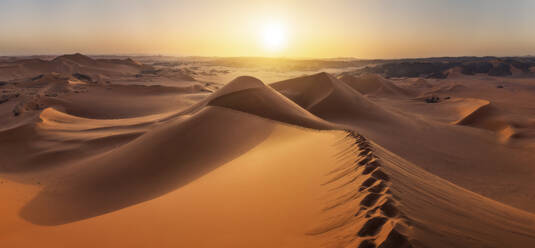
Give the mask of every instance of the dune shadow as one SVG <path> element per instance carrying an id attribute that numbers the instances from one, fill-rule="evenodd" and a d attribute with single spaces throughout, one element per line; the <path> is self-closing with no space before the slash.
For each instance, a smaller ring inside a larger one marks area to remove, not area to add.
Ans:
<path id="1" fill-rule="evenodd" d="M 84 161 L 74 166 L 71 173 L 56 183 L 48 185 L 33 199 L 22 208 L 19 214 L 24 219 L 38 225 L 60 225 L 101 215 L 152 199 L 170 192 L 187 184 L 253 148 L 271 134 L 273 123 L 267 120 L 235 111 L 216 107 L 207 107 L 190 118 L 172 121 L 111 152 L 100 155 L 88 161 Z"/>

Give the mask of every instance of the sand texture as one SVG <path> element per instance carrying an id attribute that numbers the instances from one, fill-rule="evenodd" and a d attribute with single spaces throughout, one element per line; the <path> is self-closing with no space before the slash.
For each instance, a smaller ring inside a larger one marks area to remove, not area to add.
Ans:
<path id="1" fill-rule="evenodd" d="M 131 59 L 95 59 L 79 53 L 50 59 L 24 59 L 0 63 L 0 125 L 0 247 L 356 247 L 360 248 L 535 247 L 535 80 L 519 72 L 505 79 L 486 75 L 465 75 L 457 68 L 447 68 L 448 76 L 441 78 L 388 78 L 369 69 L 366 73 L 313 73 L 266 82 L 252 76 L 240 76 L 224 82 L 207 82 L 184 70 L 173 70 L 140 63 Z"/>

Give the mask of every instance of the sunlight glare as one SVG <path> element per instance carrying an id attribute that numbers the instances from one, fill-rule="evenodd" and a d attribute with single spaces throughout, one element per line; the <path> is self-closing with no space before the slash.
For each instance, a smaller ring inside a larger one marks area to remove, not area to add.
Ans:
<path id="1" fill-rule="evenodd" d="M 265 25 L 262 30 L 261 37 L 264 48 L 272 52 L 276 52 L 281 50 L 285 47 L 286 43 L 286 31 L 284 26 L 282 23 L 274 22 L 270 22 Z"/>

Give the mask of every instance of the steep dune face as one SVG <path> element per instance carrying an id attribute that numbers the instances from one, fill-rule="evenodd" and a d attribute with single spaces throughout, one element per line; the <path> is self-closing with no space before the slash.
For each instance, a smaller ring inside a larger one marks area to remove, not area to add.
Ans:
<path id="1" fill-rule="evenodd" d="M 533 139 L 533 132 L 535 128 L 534 122 L 527 119 L 511 119 L 503 115 L 499 109 L 489 102 L 488 103 L 477 108 L 472 111 L 463 118 L 453 124 L 468 126 L 487 130 L 495 132 L 500 142 L 505 143 L 518 144 L 522 147 L 528 148 L 532 146 L 528 143 L 527 146 L 522 144 L 522 140 Z"/>
<path id="2" fill-rule="evenodd" d="M 24 219 L 43 225 L 55 225 L 92 217 L 123 208 L 164 194 L 191 181 L 246 151 L 265 138 L 271 129 L 270 124 L 261 119 L 247 116 L 223 109 L 209 107 L 190 117 L 185 117 L 172 121 L 153 130 L 120 147 L 70 165 L 66 168 L 65 175 L 45 187 L 21 212 Z M 240 136 L 234 141 L 232 146 L 227 145 L 227 140 Z"/>
<path id="3" fill-rule="evenodd" d="M 491 102 L 483 99 L 463 98 L 464 99 L 459 99 L 458 104 L 454 109 L 458 114 L 457 120 L 456 120 L 451 123 L 455 124 L 459 124 L 463 125 L 460 123 L 466 122 L 471 118 L 470 116 L 477 112 L 481 111 L 481 110 L 489 107 L 490 103 Z"/>
<path id="4" fill-rule="evenodd" d="M 274 120 L 301 126 L 318 129 L 332 129 L 335 125 L 322 120 L 311 114 L 270 87 L 265 85 L 258 79 L 250 77 L 240 77 L 232 81 L 219 91 L 212 95 L 206 105 L 224 107 L 245 112 Z"/>
<path id="5" fill-rule="evenodd" d="M 455 123 L 455 124 L 460 125 L 475 125 L 481 121 L 481 120 L 486 119 L 495 111 L 494 107 L 489 102 L 479 107 L 478 107 L 469 113 L 463 118 L 456 122 Z M 498 124 L 496 125 L 489 125 L 485 126 L 485 128 L 492 129 L 498 128 L 502 125 Z"/>
<path id="6" fill-rule="evenodd" d="M 390 113 L 371 102 L 364 96 L 343 82 L 326 73 L 320 73 L 314 75 L 291 79 L 271 84 L 273 88 L 310 112 L 324 119 L 337 121 L 352 120 L 356 119 L 378 121 L 390 119 L 392 118 Z"/>

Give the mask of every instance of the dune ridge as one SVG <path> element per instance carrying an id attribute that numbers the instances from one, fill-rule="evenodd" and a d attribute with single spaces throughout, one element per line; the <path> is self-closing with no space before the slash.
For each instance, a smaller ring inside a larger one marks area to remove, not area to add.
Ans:
<path id="1" fill-rule="evenodd" d="M 321 118 L 335 122 L 359 119 L 364 120 L 380 121 L 393 120 L 392 113 L 391 113 L 373 103 L 360 93 L 355 90 L 345 83 L 327 73 L 320 73 L 312 75 L 296 78 L 270 84 L 273 88 L 311 113 Z"/>
<path id="2" fill-rule="evenodd" d="M 479 246 L 490 247 L 510 246 L 515 247 L 527 247 L 535 243 L 535 215 L 494 201 L 466 190 L 433 175 L 402 159 L 353 131 L 349 131 L 336 144 L 341 148 L 338 154 L 339 164 L 330 174 L 331 178 L 323 185 L 329 188 L 328 202 L 322 214 L 326 216 L 323 224 L 309 231 L 309 235 L 324 237 L 325 247 L 475 247 Z M 435 201 L 440 203 L 440 208 L 433 208 Z M 474 219 L 465 216 L 479 216 Z"/>
<path id="3" fill-rule="evenodd" d="M 70 165 L 56 183 L 52 182 L 33 200 L 22 210 L 21 215 L 32 222 L 47 225 L 55 225 L 92 217 L 123 208 L 133 204 L 151 199 L 182 185 L 209 171 L 222 162 L 246 151 L 266 137 L 270 130 L 270 124 L 260 119 L 234 114 L 229 110 L 222 110 L 215 107 L 209 107 L 192 116 L 171 121 L 148 132 L 125 144 L 104 153 L 95 155 Z M 227 140 L 238 136 L 233 146 L 225 145 Z M 210 143 L 202 142 L 202 137 L 210 139 Z M 211 122 L 219 123 L 218 127 L 210 126 Z M 134 189 L 137 194 L 127 194 Z M 182 157 L 186 156 L 190 159 L 183 161 Z M 193 152 L 202 149 L 203 153 Z M 222 137 L 219 132 L 227 134 Z"/>
<path id="4" fill-rule="evenodd" d="M 401 247 L 405 248 L 413 247 L 409 241 L 410 233 L 408 218 L 398 209 L 398 202 L 390 189 L 390 177 L 381 169 L 382 165 L 379 158 L 374 154 L 372 145 L 363 136 L 348 130 L 346 135 L 339 143 L 341 150 L 338 155 L 340 162 L 339 167 L 330 172 L 332 178 L 323 185 L 331 187 L 330 201 L 324 209 L 326 215 L 331 216 L 324 225 L 309 231 L 309 235 L 327 236 L 327 245 L 335 247 L 357 247 L 361 248 L 374 247 Z M 349 158 L 357 158 L 352 160 Z"/>
<path id="5" fill-rule="evenodd" d="M 332 129 L 335 125 L 318 118 L 299 106 L 268 86 L 263 84 L 260 80 L 250 77 L 239 77 L 232 81 L 215 94 L 208 100 L 207 105 L 212 106 L 219 106 L 241 111 L 271 119 L 305 127 L 320 129 Z"/>
<path id="6" fill-rule="evenodd" d="M 519 125 L 500 116 L 499 112 L 494 107 L 491 102 L 487 101 L 487 103 L 482 105 L 475 109 L 470 113 L 463 118 L 453 124 L 459 125 L 463 125 L 488 130 L 496 133 L 498 140 L 502 143 L 507 143 L 513 140 L 517 139 L 528 138 L 529 136 L 524 136 L 524 132 L 516 129 Z"/>
<path id="7" fill-rule="evenodd" d="M 494 128 L 496 117 L 490 100 L 474 99 L 459 104 L 462 117 L 457 122 L 437 124 L 423 119 L 412 119 L 371 100 L 349 84 L 325 72 L 266 85 L 254 77 L 245 76 L 236 78 L 212 94 L 196 96 L 198 100 L 165 108 L 160 105 L 144 112 L 127 101 L 121 109 L 108 108 L 100 115 L 75 108 L 80 99 L 52 98 L 51 106 L 38 111 L 35 117 L 18 126 L 0 131 L 0 173 L 16 183 L 37 184 L 34 194 L 28 201 L 7 208 L 21 219 L 9 218 L 9 222 L 21 227 L 9 235 L 0 232 L 0 244 L 10 245 L 19 243 L 36 244 L 20 238 L 32 235 L 46 246 L 72 244 L 73 240 L 52 240 L 67 232 L 82 240 L 92 238 L 84 232 L 102 235 L 110 226 L 125 230 L 140 218 L 156 227 L 143 242 L 166 242 L 163 247 L 189 246 L 212 247 L 220 242 L 233 247 L 355 247 L 363 248 L 454 247 L 530 247 L 535 245 L 535 214 L 496 201 L 456 185 L 429 172 L 386 149 L 370 137 L 404 138 L 418 140 L 417 133 L 429 132 L 441 137 L 468 132 L 463 126 Z M 122 94 L 139 97 L 180 96 L 170 88 L 111 86 L 98 92 L 116 96 L 115 88 L 123 88 Z M 62 74 L 50 74 L 33 80 L 45 85 L 44 90 L 61 90 L 73 86 Z M 132 229 L 108 240 L 94 241 L 112 247 L 121 246 L 141 236 L 141 232 Z M 99 62 L 77 54 L 56 59 L 67 64 L 73 62 L 89 66 Z M 505 127 L 502 134 L 508 138 L 519 134 L 512 128 Z M 372 76 L 372 90 L 376 89 L 377 78 Z M 379 91 L 403 95 L 394 89 Z M 292 229 L 285 229 L 281 223 L 291 223 Z M 440 147 L 432 147 L 424 152 L 434 149 L 446 154 Z M 129 66 L 138 64 L 133 61 L 124 61 Z M 276 221 L 262 219 L 265 214 Z M 122 112 L 129 108 L 134 112 Z M 259 223 L 247 223 L 254 219 Z"/>
<path id="8" fill-rule="evenodd" d="M 478 107 L 472 111 L 463 118 L 455 122 L 454 124 L 459 125 L 473 125 L 477 122 L 482 119 L 486 119 L 491 113 L 493 109 L 492 105 L 491 105 L 490 101 L 487 101 L 486 103 Z"/>

